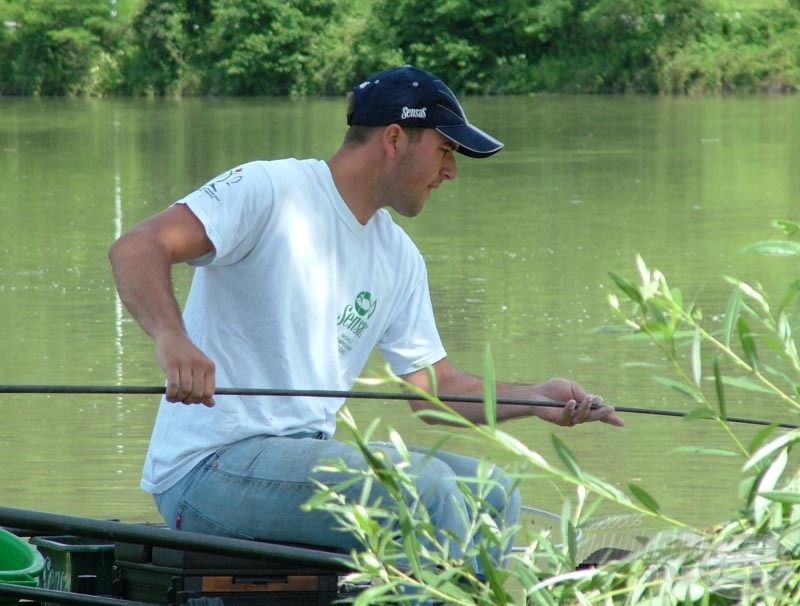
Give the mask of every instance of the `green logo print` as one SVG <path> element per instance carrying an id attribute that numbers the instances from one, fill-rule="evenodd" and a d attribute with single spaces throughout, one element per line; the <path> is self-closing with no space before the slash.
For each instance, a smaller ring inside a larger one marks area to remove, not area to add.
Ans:
<path id="1" fill-rule="evenodd" d="M 371 293 L 367 291 L 361 291 L 357 296 L 355 302 L 355 311 L 362 317 L 366 316 L 370 318 L 374 310 L 374 305 L 372 301 Z"/>
<path id="2" fill-rule="evenodd" d="M 377 304 L 369 291 L 361 291 L 356 296 L 354 304 L 346 306 L 337 319 L 337 325 L 344 328 L 355 337 L 360 337 L 368 326 L 368 321 L 374 314 Z M 352 347 L 351 336 L 345 332 L 341 332 L 339 339 L 339 348 L 340 354 L 349 351 Z"/>

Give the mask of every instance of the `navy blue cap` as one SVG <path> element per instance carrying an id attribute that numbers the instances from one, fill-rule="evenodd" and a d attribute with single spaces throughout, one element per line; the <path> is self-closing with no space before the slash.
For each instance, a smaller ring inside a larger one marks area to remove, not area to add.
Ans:
<path id="1" fill-rule="evenodd" d="M 433 128 L 458 145 L 457 151 L 465 155 L 477 158 L 488 157 L 501 150 L 504 144 L 468 122 L 463 109 L 452 91 L 436 76 L 426 71 L 408 65 L 377 73 L 353 88 L 354 102 L 352 113 L 348 117 L 348 125 L 377 126 L 396 124 L 407 127 Z"/>

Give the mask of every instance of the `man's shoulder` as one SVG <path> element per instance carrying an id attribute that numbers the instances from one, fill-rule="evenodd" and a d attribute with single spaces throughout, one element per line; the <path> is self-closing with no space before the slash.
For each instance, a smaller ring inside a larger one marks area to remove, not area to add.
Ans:
<path id="1" fill-rule="evenodd" d="M 315 186 L 325 181 L 326 171 L 326 165 L 324 161 L 316 159 L 282 158 L 284 159 L 258 160 L 250 162 L 247 166 L 252 167 L 252 170 L 259 172 L 272 183 L 274 187 L 278 187 L 282 184 L 287 188 L 295 190 L 304 183 L 310 186 Z"/>
<path id="2" fill-rule="evenodd" d="M 271 175 L 286 172 L 309 171 L 314 171 L 318 169 L 319 165 L 322 161 L 317 159 L 300 159 L 289 157 L 291 158 L 252 160 L 240 166 L 240 168 L 263 172 Z"/>

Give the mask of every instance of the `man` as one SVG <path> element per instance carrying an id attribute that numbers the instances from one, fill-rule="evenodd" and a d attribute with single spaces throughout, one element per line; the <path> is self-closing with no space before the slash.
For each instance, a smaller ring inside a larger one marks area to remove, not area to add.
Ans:
<path id="1" fill-rule="evenodd" d="M 137 321 L 155 340 L 156 354 L 167 380 L 144 469 L 142 487 L 153 493 L 160 511 L 171 527 L 238 537 L 321 545 L 349 549 L 356 545 L 322 512 L 303 512 L 300 507 L 315 491 L 312 480 L 337 481 L 314 470 L 320 461 L 343 458 L 353 466 L 364 465 L 359 454 L 333 438 L 339 400 L 301 397 L 285 398 L 214 396 L 216 386 L 267 388 L 349 390 L 371 352 L 377 345 L 394 372 L 416 387 L 431 390 L 430 367 L 440 394 L 482 395 L 482 380 L 450 365 L 435 326 L 423 258 L 405 233 L 393 222 L 385 206 L 408 218 L 420 213 L 432 191 L 457 175 L 455 152 L 480 159 L 500 151 L 502 144 L 469 123 L 453 93 L 434 75 L 406 65 L 377 74 L 353 89 L 348 110 L 349 128 L 341 148 L 328 160 L 251 162 L 227 172 L 120 237 L 108 252 L 120 297 Z M 564 408 L 499 406 L 499 421 L 529 415 L 566 426 L 592 421 L 623 425 L 616 413 L 573 381 L 554 379 L 538 385 L 497 384 L 498 396 L 565 401 Z M 456 477 L 475 477 L 477 460 L 449 453 L 414 454 L 420 492 L 436 527 L 462 537 L 466 530 Z M 520 499 L 501 470 L 493 471 L 498 488 L 486 498 L 486 506 L 502 525 L 516 522 Z M 182 319 L 172 291 L 170 265 L 186 261 L 197 267 Z M 453 406 L 467 418 L 482 422 L 483 407 L 465 403 Z M 398 460 L 390 446 L 376 446 Z M 414 410 L 427 404 L 412 402 Z"/>

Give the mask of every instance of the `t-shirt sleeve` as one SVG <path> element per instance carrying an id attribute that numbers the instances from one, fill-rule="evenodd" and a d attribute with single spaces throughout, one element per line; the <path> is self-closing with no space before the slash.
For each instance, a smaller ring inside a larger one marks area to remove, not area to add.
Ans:
<path id="1" fill-rule="evenodd" d="M 446 353 L 436 326 L 429 289 L 426 271 L 423 264 L 422 271 L 413 284 L 409 284 L 409 298 L 400 308 L 380 342 L 379 347 L 385 359 L 395 374 L 405 375 L 430 365 L 446 357 Z"/>
<path id="2" fill-rule="evenodd" d="M 216 177 L 175 204 L 185 204 L 202 223 L 214 247 L 213 252 L 192 261 L 191 265 L 226 265 L 234 263 L 247 255 L 253 248 L 262 234 L 271 210 L 273 195 L 271 182 L 263 163 L 251 162 L 230 170 Z"/>

